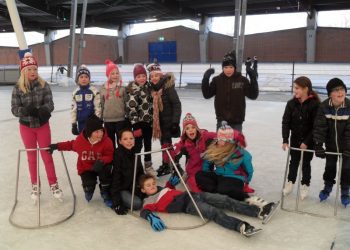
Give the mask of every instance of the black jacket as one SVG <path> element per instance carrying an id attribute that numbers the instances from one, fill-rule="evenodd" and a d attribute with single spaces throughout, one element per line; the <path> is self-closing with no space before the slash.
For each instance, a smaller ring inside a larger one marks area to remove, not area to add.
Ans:
<path id="1" fill-rule="evenodd" d="M 289 143 L 289 136 L 291 130 L 291 141 L 290 143 L 292 147 L 299 147 L 303 143 L 307 145 L 309 150 L 313 148 L 313 142 L 312 131 L 314 122 L 320 102 L 316 98 L 312 97 L 300 103 L 298 99 L 294 98 L 288 101 L 285 109 L 282 121 L 282 133 L 283 143 Z"/>
<path id="2" fill-rule="evenodd" d="M 227 77 L 223 72 L 221 74 L 213 78 L 209 85 L 209 78 L 204 77 L 202 81 L 202 91 L 204 98 L 209 99 L 215 95 L 214 103 L 215 107 L 216 117 L 218 121 L 226 120 L 229 124 L 234 123 L 241 123 L 245 120 L 245 116 L 246 102 L 245 97 L 252 99 L 257 99 L 259 92 L 258 84 L 256 78 L 257 77 L 252 77 L 250 82 L 246 77 L 242 76 L 240 72 L 235 72 L 231 77 Z"/>
<path id="3" fill-rule="evenodd" d="M 115 150 L 113 165 L 114 165 L 112 176 L 112 180 L 111 195 L 113 203 L 113 207 L 115 207 L 122 204 L 121 196 L 120 192 L 124 190 L 132 192 L 133 182 L 134 166 L 135 156 L 135 152 L 133 149 L 129 150 L 125 148 L 121 145 Z M 141 157 L 138 157 L 136 179 L 135 194 L 141 198 L 141 192 L 138 184 L 138 180 L 141 175 L 144 174 L 143 167 L 141 161 Z"/>
<path id="4" fill-rule="evenodd" d="M 321 144 L 325 143 L 327 151 L 337 152 L 339 148 L 339 152 L 350 151 L 350 100 L 346 98 L 342 106 L 336 109 L 332 104 L 330 98 L 329 98 L 322 102 L 318 111 L 316 119 L 315 119 L 313 136 L 314 138 L 314 143 Z M 337 144 L 339 147 L 338 149 Z"/>

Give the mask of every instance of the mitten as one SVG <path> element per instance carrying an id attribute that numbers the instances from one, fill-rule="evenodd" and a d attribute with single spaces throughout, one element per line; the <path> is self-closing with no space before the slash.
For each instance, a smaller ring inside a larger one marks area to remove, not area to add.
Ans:
<path id="1" fill-rule="evenodd" d="M 119 205 L 115 207 L 114 210 L 116 214 L 121 215 L 126 215 L 128 211 L 128 209 L 122 205 Z"/>
<path id="2" fill-rule="evenodd" d="M 101 172 L 104 166 L 105 165 L 103 161 L 99 160 L 98 160 L 93 164 L 92 168 L 94 172 L 95 171 L 97 173 Z"/>
<path id="3" fill-rule="evenodd" d="M 48 109 L 44 107 L 40 107 L 38 111 L 39 120 L 43 123 L 46 123 L 49 119 L 51 116 L 51 114 Z"/>
<path id="4" fill-rule="evenodd" d="M 49 148 L 47 151 L 51 154 L 53 153 L 53 151 L 58 149 L 58 144 L 51 144 L 50 143 Z"/>
<path id="5" fill-rule="evenodd" d="M 152 227 L 154 231 L 161 231 L 165 229 L 166 227 L 164 223 L 157 215 L 153 213 L 149 213 L 147 216 L 147 220 L 151 223 L 150 224 Z"/>
<path id="6" fill-rule="evenodd" d="M 326 153 L 324 148 L 323 148 L 322 144 L 318 143 L 317 145 L 316 143 L 314 147 L 315 151 L 315 155 L 320 158 L 324 158 L 326 157 Z"/>
<path id="7" fill-rule="evenodd" d="M 215 73 L 215 69 L 214 68 L 210 68 L 207 70 L 206 71 L 204 74 L 203 78 L 205 78 L 209 79 L 211 75 Z"/>
<path id="8" fill-rule="evenodd" d="M 174 174 L 170 176 L 169 180 L 168 180 L 170 184 L 174 187 L 180 183 L 180 178 L 178 177 L 179 176 Z"/>
<path id="9" fill-rule="evenodd" d="M 38 117 L 38 110 L 39 112 L 38 108 L 36 108 L 34 104 L 30 104 L 26 109 L 27 109 L 27 113 L 31 116 L 36 117 Z"/>
<path id="10" fill-rule="evenodd" d="M 73 123 L 72 126 L 72 130 L 71 130 L 73 135 L 79 135 L 79 133 L 78 128 L 76 123 Z"/>
<path id="11" fill-rule="evenodd" d="M 133 131 L 133 133 L 134 137 L 137 138 L 142 136 L 142 131 L 140 128 Z"/>
<path id="12" fill-rule="evenodd" d="M 180 127 L 178 123 L 173 123 L 171 127 L 171 133 L 172 137 L 180 137 Z"/>

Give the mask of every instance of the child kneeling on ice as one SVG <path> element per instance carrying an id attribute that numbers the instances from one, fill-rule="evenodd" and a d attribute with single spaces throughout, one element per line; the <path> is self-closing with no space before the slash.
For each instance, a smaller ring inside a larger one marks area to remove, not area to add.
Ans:
<path id="1" fill-rule="evenodd" d="M 167 227 L 162 220 L 155 214 L 152 212 L 184 213 L 198 216 L 197 210 L 192 202 L 188 193 L 174 189 L 179 182 L 179 177 L 176 175 L 172 175 L 164 188 L 157 186 L 155 177 L 148 175 L 142 175 L 139 179 L 139 184 L 143 193 L 148 197 L 144 199 L 143 208 L 140 214 L 141 217 L 149 221 L 152 227 L 156 231 L 162 231 Z M 275 203 L 269 203 L 260 208 L 257 206 L 235 200 L 225 195 L 202 192 L 200 193 L 192 193 L 191 191 L 192 196 L 204 218 L 212 220 L 216 223 L 228 229 L 239 232 L 248 237 L 261 231 L 248 223 L 234 217 L 229 216 L 222 211 L 222 209 L 226 209 L 240 213 L 249 216 L 264 219 L 272 215 L 275 209 Z"/>
<path id="2" fill-rule="evenodd" d="M 85 199 L 89 202 L 92 198 L 95 189 L 97 178 L 97 176 L 100 182 L 99 188 L 100 186 L 101 195 L 105 203 L 108 207 L 112 207 L 112 201 L 110 197 L 110 189 L 112 178 L 112 165 L 114 149 L 112 142 L 103 127 L 103 122 L 97 116 L 93 115 L 87 119 L 86 126 L 76 139 L 74 140 L 56 143 L 49 145 L 51 154 L 54 150 L 65 151 L 74 151 L 78 153 L 77 165 L 77 169 L 82 181 L 82 185 L 85 193 Z"/>

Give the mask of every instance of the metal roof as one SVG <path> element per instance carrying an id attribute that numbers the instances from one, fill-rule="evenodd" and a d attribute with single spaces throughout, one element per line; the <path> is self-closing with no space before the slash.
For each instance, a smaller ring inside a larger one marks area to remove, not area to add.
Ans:
<path id="1" fill-rule="evenodd" d="M 197 20 L 204 16 L 212 17 L 234 15 L 235 7 L 235 0 L 127 0 L 88 0 L 87 14 L 86 19 L 86 27 L 91 27 L 116 28 L 123 24 L 128 24 L 144 22 L 145 19 L 155 18 L 159 21 L 164 21 L 184 19 L 193 19 Z M 25 31 L 36 31 L 65 29 L 69 28 L 70 18 L 71 1 L 63 0 L 17 0 L 16 2 L 23 27 Z M 307 12 L 311 13 L 313 9 L 317 11 L 350 9 L 350 0 L 248 0 L 247 7 L 247 15 L 260 14 Z M 7 9 L 5 0 L 0 0 L 0 32 L 13 32 L 11 21 Z M 83 0 L 78 0 L 77 25 L 80 26 Z"/>

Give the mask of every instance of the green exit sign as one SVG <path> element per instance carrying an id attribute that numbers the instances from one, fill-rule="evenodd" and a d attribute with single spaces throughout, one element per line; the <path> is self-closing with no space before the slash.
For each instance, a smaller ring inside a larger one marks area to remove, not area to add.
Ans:
<path id="1" fill-rule="evenodd" d="M 164 39 L 164 36 L 161 36 L 157 39 L 160 41 L 164 41 L 165 37 Z"/>

